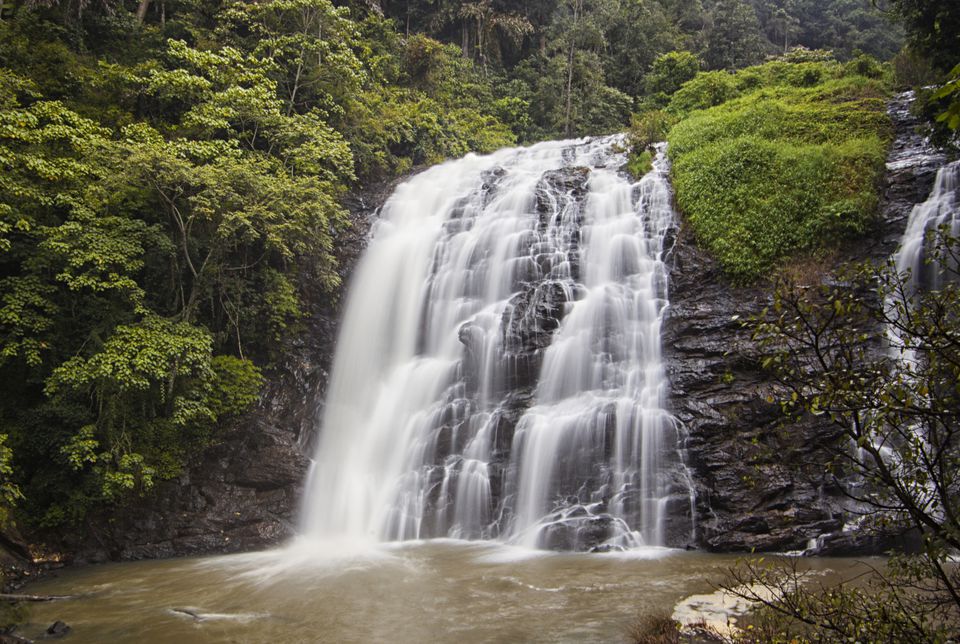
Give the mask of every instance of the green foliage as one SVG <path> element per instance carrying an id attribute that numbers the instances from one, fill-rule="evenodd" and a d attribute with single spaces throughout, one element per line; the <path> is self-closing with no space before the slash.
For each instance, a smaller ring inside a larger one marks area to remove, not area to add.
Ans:
<path id="1" fill-rule="evenodd" d="M 686 39 L 682 32 L 683 28 L 676 16 L 671 15 L 680 3 L 642 2 L 620 2 L 617 14 L 607 29 L 606 40 L 608 44 L 603 61 L 605 80 L 611 86 L 631 96 L 640 97 L 644 94 L 663 91 L 663 89 L 651 90 L 647 85 L 651 68 L 663 53 L 686 48 Z"/>
<path id="2" fill-rule="evenodd" d="M 211 362 L 213 377 L 210 388 L 209 406 L 213 416 L 218 417 L 240 414 L 256 403 L 263 379 L 259 369 L 250 361 L 227 355 L 214 356 Z"/>
<path id="3" fill-rule="evenodd" d="M 0 25 L 0 115 L 0 380 L 6 392 L 0 407 L 0 479 L 0 512 L 18 502 L 27 521 L 49 527 L 77 521 L 98 504 L 120 504 L 178 472 L 258 400 L 263 370 L 280 357 L 284 340 L 303 316 L 304 282 L 331 295 L 339 285 L 337 237 L 350 224 L 340 199 L 358 178 L 389 177 L 418 165 L 509 145 L 530 128 L 528 100 L 495 90 L 491 77 L 452 46 L 424 36 L 401 37 L 391 22 L 372 14 L 361 20 L 329 0 L 271 0 L 259 3 L 228 2 L 220 6 L 166 3 L 165 23 L 155 24 L 149 11 L 143 26 L 120 4 L 105 15 L 99 7 L 25 7 Z"/>
<path id="4" fill-rule="evenodd" d="M 515 73 L 528 88 L 532 119 L 539 127 L 536 133 L 539 137 L 576 136 L 607 133 L 622 130 L 633 108 L 633 97 L 608 83 L 604 60 L 609 43 L 607 37 L 616 21 L 618 4 L 612 0 L 567 0 L 559 4 L 546 29 L 549 35 L 540 51 L 521 63 Z"/>
<path id="5" fill-rule="evenodd" d="M 960 31 L 960 5 L 954 2 L 944 2 L 940 0 L 890 0 L 890 4 L 906 28 L 909 42 L 919 52 L 927 56 L 935 66 L 945 72 L 960 59 L 960 40 L 957 36 Z"/>
<path id="6" fill-rule="evenodd" d="M 639 152 L 634 149 L 629 156 L 627 166 L 627 170 L 634 178 L 638 178 L 642 177 L 653 169 L 653 162 L 654 154 L 648 149 L 640 149 Z"/>
<path id="7" fill-rule="evenodd" d="M 651 110 L 631 117 L 631 125 L 628 135 L 628 141 L 631 147 L 627 169 L 635 177 L 640 178 L 653 168 L 654 144 L 665 140 L 668 131 L 676 119 L 671 115 L 661 110 Z"/>
<path id="8" fill-rule="evenodd" d="M 724 77 L 724 87 L 735 92 L 738 84 L 762 87 L 712 108 L 692 113 L 670 130 L 669 138 L 677 202 L 700 242 L 716 255 L 730 276 L 741 283 L 760 278 L 796 252 L 811 252 L 864 233 L 869 227 L 877 202 L 876 183 L 882 173 L 886 146 L 892 134 L 885 110 L 885 90 L 878 82 L 859 76 L 849 76 L 808 86 L 805 77 L 826 78 L 840 73 L 836 64 L 769 64 Z M 698 84 L 696 78 L 683 88 Z"/>
<path id="9" fill-rule="evenodd" d="M 638 114 L 632 115 L 629 136 L 631 144 L 634 148 L 648 148 L 657 142 L 664 141 L 671 128 L 676 122 L 676 118 L 663 110 L 653 110 Z"/>
<path id="10" fill-rule="evenodd" d="M 763 36 L 754 6 L 742 0 L 718 0 L 711 13 L 712 25 L 708 33 L 704 59 L 710 69 L 724 69 L 731 70 L 762 62 L 765 53 L 770 49 L 770 44 Z"/>
<path id="11" fill-rule="evenodd" d="M 733 76 L 726 71 L 711 71 L 698 73 L 694 78 L 683 84 L 679 90 L 673 94 L 668 105 L 667 110 L 675 114 L 682 115 L 694 110 L 705 109 L 722 103 L 737 95 L 737 87 Z"/>
<path id="12" fill-rule="evenodd" d="M 941 112 L 937 115 L 937 120 L 943 123 L 950 129 L 954 131 L 960 129 L 960 64 L 958 64 L 950 73 L 946 82 L 933 93 L 931 100 L 943 103 L 945 106 Z"/>
<path id="13" fill-rule="evenodd" d="M 10 519 L 12 510 L 23 496 L 14 478 L 13 461 L 13 451 L 8 445 L 8 435 L 0 433 L 0 526 L 5 526 Z"/>
<path id="14" fill-rule="evenodd" d="M 907 68 L 911 73 L 899 76 L 915 87 L 922 87 L 929 84 L 930 66 L 942 72 L 950 70 L 940 81 L 940 86 L 927 100 L 923 108 L 948 130 L 945 137 L 954 143 L 953 135 L 960 127 L 960 44 L 960 6 L 956 3 L 945 3 L 934 0 L 891 0 L 892 8 L 906 28 L 910 49 L 897 66 L 898 73 Z M 924 56 L 925 60 L 917 61 L 918 55 Z M 944 134 L 942 130 L 937 135 Z"/>
<path id="15" fill-rule="evenodd" d="M 894 82 L 897 87 L 903 89 L 931 86 L 940 80 L 929 60 L 906 48 L 895 56 L 891 62 L 893 68 Z"/>
<path id="16" fill-rule="evenodd" d="M 695 77 L 700 70 L 700 61 L 695 55 L 687 51 L 675 51 L 658 56 L 654 61 L 650 71 L 645 78 L 645 89 L 652 99 L 663 107 L 671 96 L 684 84 Z"/>
<path id="17" fill-rule="evenodd" d="M 841 2 L 824 2 L 820 0 L 753 0 L 764 33 L 770 42 L 781 52 L 787 51 L 792 47 L 800 46 L 809 49 L 823 49 L 833 51 L 842 60 L 855 57 L 862 52 L 883 60 L 888 59 L 897 52 L 903 41 L 902 30 L 889 19 L 888 5 L 874 0 L 845 0 Z"/>

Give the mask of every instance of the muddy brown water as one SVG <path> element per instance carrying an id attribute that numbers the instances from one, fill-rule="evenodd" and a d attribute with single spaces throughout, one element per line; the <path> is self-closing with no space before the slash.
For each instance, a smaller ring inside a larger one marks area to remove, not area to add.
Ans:
<path id="1" fill-rule="evenodd" d="M 220 557 L 112 564 L 66 570 L 57 577 L 35 582 L 26 591 L 38 594 L 74 595 L 74 599 L 31 605 L 27 623 L 17 633 L 34 638 L 57 619 L 73 628 L 66 641 L 76 644 L 99 642 L 200 643 L 237 642 L 364 642 L 450 642 L 460 644 L 484 642 L 625 642 L 628 625 L 642 614 L 671 613 L 678 602 L 691 595 L 712 592 L 738 557 L 662 549 L 603 554 L 544 553 L 479 542 L 436 541 L 369 547 L 359 544 L 333 544 L 302 541 L 282 550 Z M 844 559 L 802 559 L 802 566 L 841 575 L 850 574 L 857 563 Z"/>

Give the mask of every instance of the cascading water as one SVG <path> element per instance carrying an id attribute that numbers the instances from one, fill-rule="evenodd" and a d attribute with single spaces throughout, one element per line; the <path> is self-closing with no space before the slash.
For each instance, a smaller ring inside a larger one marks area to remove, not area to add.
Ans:
<path id="1" fill-rule="evenodd" d="M 903 237 L 893 259 L 893 265 L 897 273 L 906 277 L 902 291 L 890 294 L 886 303 L 888 314 L 892 320 L 908 314 L 915 297 L 921 290 L 938 290 L 943 286 L 949 272 L 956 274 L 959 267 L 943 265 L 948 258 L 930 257 L 932 235 L 939 235 L 942 231 L 954 238 L 960 236 L 960 206 L 957 202 L 957 194 L 960 189 L 960 160 L 942 166 L 937 172 L 933 188 L 926 201 L 918 204 L 911 211 Z M 889 325 L 887 331 L 887 338 L 893 358 L 909 369 L 915 368 L 915 350 L 905 345 L 895 325 Z"/>
<path id="2" fill-rule="evenodd" d="M 957 202 L 957 194 L 960 189 L 960 160 L 945 165 L 938 170 L 932 191 L 926 201 L 915 206 L 911 212 L 903 238 L 894 259 L 895 267 L 899 273 L 909 272 L 912 289 L 922 288 L 934 290 L 941 287 L 944 279 L 943 268 L 938 262 L 929 261 L 929 235 L 945 227 L 948 234 L 953 237 L 960 237 L 960 206 Z"/>
<path id="3" fill-rule="evenodd" d="M 689 498 L 678 456 L 678 428 L 663 407 L 667 383 L 660 357 L 660 324 L 666 304 L 666 274 L 662 259 L 675 225 L 670 205 L 666 157 L 661 146 L 650 174 L 634 184 L 617 171 L 625 162 L 622 136 L 601 139 L 549 143 L 451 162 L 430 169 L 400 186 L 387 203 L 351 286 L 319 441 L 305 499 L 303 531 L 313 537 L 385 540 L 432 538 L 501 539 L 533 547 L 579 549 L 665 544 L 668 515 L 688 522 Z"/>

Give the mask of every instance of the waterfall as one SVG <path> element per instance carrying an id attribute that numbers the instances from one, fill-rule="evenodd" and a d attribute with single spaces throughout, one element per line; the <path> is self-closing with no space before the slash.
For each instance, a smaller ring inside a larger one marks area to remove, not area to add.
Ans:
<path id="1" fill-rule="evenodd" d="M 664 408 L 667 385 L 660 353 L 660 325 L 668 299 L 664 258 L 674 231 L 664 145 L 659 146 L 653 170 L 635 184 L 618 171 L 626 161 L 623 136 L 546 143 L 453 161 L 430 169 L 401 184 L 386 204 L 351 283 L 318 443 L 304 501 L 302 531 L 319 538 L 394 540 L 434 538 L 497 539 L 534 547 L 558 549 L 602 549 L 666 544 L 668 517 L 689 513 L 689 492 L 679 476 L 678 427 Z"/>
<path id="2" fill-rule="evenodd" d="M 909 271 L 911 285 L 914 290 L 923 288 L 933 290 L 939 289 L 943 284 L 943 267 L 928 258 L 928 235 L 944 226 L 951 237 L 960 237 L 960 213 L 957 202 L 957 193 L 960 188 L 960 160 L 945 165 L 938 170 L 932 191 L 926 201 L 915 206 L 910 214 L 905 232 L 894 258 L 895 269 L 900 273 Z"/>
<path id="3" fill-rule="evenodd" d="M 945 284 L 948 270 L 956 274 L 958 268 L 952 258 L 931 256 L 931 235 L 938 234 L 941 229 L 954 238 L 960 237 L 960 210 L 957 203 L 957 193 L 960 188 L 960 160 L 943 165 L 937 172 L 932 190 L 926 201 L 915 205 L 909 216 L 906 228 L 898 248 L 892 259 L 893 266 L 898 274 L 906 276 L 902 292 L 890 293 L 885 304 L 890 319 L 908 315 L 917 294 L 923 290 L 938 290 Z M 890 324 L 887 329 L 887 339 L 892 357 L 907 369 L 917 368 L 915 350 L 905 346 L 895 325 Z M 945 266 L 943 261 L 953 261 L 955 265 Z"/>

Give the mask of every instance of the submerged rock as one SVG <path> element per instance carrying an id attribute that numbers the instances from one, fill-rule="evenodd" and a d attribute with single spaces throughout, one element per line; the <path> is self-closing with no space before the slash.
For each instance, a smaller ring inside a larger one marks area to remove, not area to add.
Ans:
<path id="1" fill-rule="evenodd" d="M 72 631 L 71 627 L 62 621 L 57 620 L 45 630 L 42 639 L 58 639 L 66 636 Z"/>
<path id="2" fill-rule="evenodd" d="M 0 633 L 0 644 L 32 644 L 32 640 L 25 638 L 19 636 L 14 633 Z"/>

